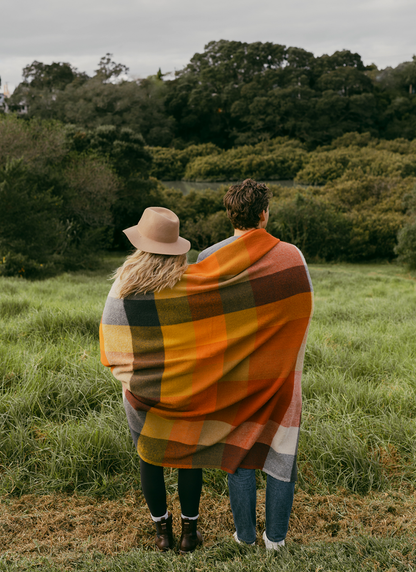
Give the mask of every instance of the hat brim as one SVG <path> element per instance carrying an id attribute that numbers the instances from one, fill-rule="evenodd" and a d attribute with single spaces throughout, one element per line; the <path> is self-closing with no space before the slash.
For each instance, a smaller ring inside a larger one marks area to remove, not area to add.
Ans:
<path id="1" fill-rule="evenodd" d="M 174 255 L 179 255 L 187 253 L 191 247 L 191 243 L 187 240 L 179 236 L 175 242 L 171 243 L 157 242 L 141 235 L 138 231 L 137 225 L 136 225 L 127 229 L 123 230 L 131 244 L 141 251 L 157 254 Z"/>

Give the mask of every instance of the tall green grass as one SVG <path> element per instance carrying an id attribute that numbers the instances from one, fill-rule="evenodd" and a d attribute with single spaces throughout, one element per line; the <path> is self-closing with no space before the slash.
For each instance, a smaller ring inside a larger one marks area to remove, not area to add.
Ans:
<path id="1" fill-rule="evenodd" d="M 111 258 L 95 272 L 67 274 L 40 282 L 29 282 L 19 279 L 1 278 L 0 286 L 0 494 L 42 493 L 60 491 L 117 496 L 139 485 L 139 463 L 131 441 L 122 405 L 120 385 L 99 362 L 98 326 L 110 283 L 107 278 L 111 270 L 121 263 L 121 259 Z M 315 312 L 308 341 L 303 382 L 304 408 L 299 451 L 299 486 L 310 492 L 324 493 L 342 488 L 361 493 L 415 483 L 416 473 L 416 337 L 413 332 L 416 321 L 416 279 L 397 266 L 312 265 L 310 270 L 315 290 Z M 205 471 L 205 487 L 217 494 L 227 494 L 225 475 L 219 471 Z M 168 488 L 173 491 L 176 479 L 173 471 L 167 471 Z"/>
<path id="2" fill-rule="evenodd" d="M 414 333 L 416 318 L 416 280 L 394 266 L 312 266 L 311 273 L 316 295 L 315 299 L 316 309 L 308 342 L 303 383 L 304 411 L 300 447 L 300 484 L 312 492 L 321 486 L 324 490 L 340 487 L 361 493 L 397 485 L 404 481 L 412 485 L 415 481 L 416 455 L 416 391 L 416 337 Z"/>

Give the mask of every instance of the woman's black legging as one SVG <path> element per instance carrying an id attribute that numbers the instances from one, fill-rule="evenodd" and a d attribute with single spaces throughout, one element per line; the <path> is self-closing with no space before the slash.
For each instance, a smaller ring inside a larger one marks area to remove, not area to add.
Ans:
<path id="1" fill-rule="evenodd" d="M 167 510 L 166 497 L 166 492 L 163 471 L 163 467 L 152 465 L 140 459 L 141 485 L 144 496 L 152 516 L 157 517 L 165 516 Z M 178 492 L 181 506 L 181 510 L 183 515 L 190 518 L 198 516 L 200 498 L 202 487 L 202 469 L 178 469 Z"/>

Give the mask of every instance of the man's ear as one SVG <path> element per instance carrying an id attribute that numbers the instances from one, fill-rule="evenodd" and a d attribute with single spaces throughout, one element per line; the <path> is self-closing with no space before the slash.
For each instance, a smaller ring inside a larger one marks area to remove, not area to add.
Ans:
<path id="1" fill-rule="evenodd" d="M 264 222 L 266 218 L 266 212 L 267 211 L 263 210 L 260 215 L 260 222 Z"/>

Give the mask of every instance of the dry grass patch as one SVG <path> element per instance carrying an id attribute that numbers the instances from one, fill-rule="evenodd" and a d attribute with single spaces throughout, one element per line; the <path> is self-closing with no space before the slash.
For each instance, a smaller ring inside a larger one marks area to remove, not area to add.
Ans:
<path id="1" fill-rule="evenodd" d="M 45 556 L 59 562 L 68 562 L 88 553 L 100 553 L 111 556 L 139 547 L 153 549 L 154 529 L 142 495 L 138 492 L 114 501 L 79 496 L 49 495 L 42 496 L 26 495 L 18 499 L 3 499 L 0 503 L 0 546 L 9 559 Z M 301 491 L 296 494 L 287 541 L 305 544 L 320 541 L 328 542 L 341 541 L 362 535 L 379 537 L 410 536 L 416 535 L 416 493 L 374 493 L 364 497 L 347 494 L 321 496 L 307 494 Z M 234 529 L 228 498 L 206 494 L 202 496 L 200 526 L 205 538 L 205 547 L 212 547 L 226 536 L 231 537 Z M 261 534 L 264 527 L 264 489 L 258 493 L 258 544 L 262 545 Z M 170 508 L 174 515 L 174 530 L 177 538 L 180 533 L 180 510 L 177 495 L 170 498 Z"/>

